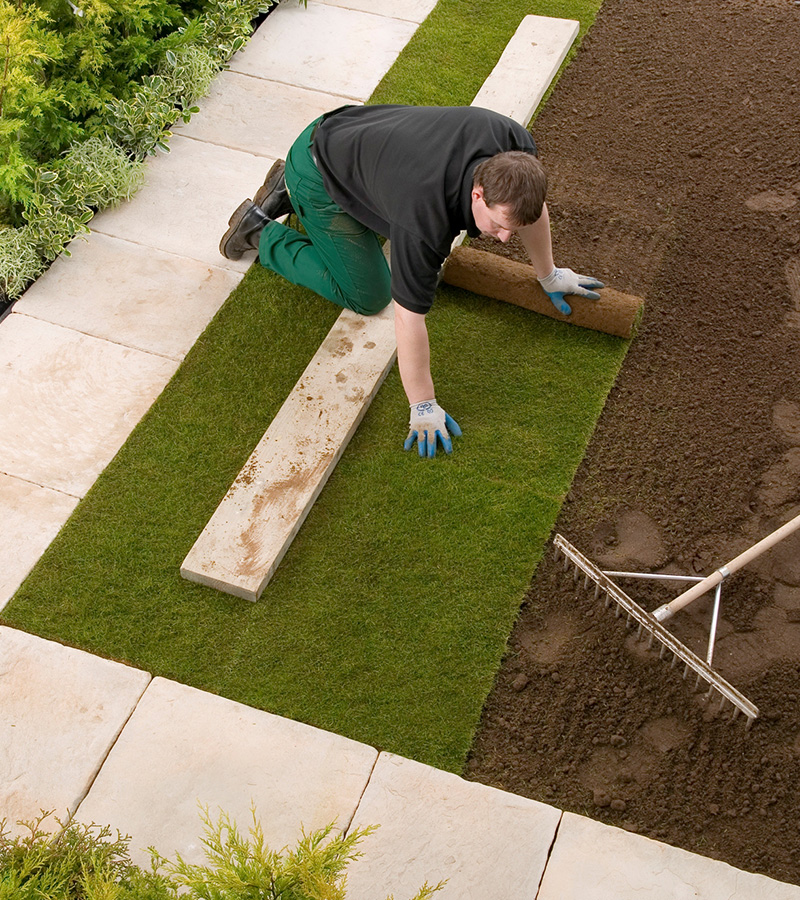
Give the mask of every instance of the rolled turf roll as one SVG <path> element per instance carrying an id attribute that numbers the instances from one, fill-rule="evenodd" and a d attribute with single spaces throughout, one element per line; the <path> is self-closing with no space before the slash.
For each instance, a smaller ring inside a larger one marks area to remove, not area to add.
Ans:
<path id="1" fill-rule="evenodd" d="M 567 323 L 625 338 L 632 338 L 639 320 L 644 301 L 640 298 L 609 288 L 600 289 L 600 300 L 591 300 L 575 295 L 568 295 L 567 301 L 573 309 L 570 317 L 559 313 L 539 284 L 532 266 L 487 252 L 466 247 L 459 247 L 453 250 L 444 266 L 443 279 L 446 283 L 479 294 L 519 306 Z"/>

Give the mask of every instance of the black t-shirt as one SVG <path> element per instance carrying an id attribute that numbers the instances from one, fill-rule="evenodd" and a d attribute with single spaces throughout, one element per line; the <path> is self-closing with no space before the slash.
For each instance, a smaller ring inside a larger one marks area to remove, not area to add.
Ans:
<path id="1" fill-rule="evenodd" d="M 480 162 L 503 151 L 520 150 L 536 154 L 536 147 L 528 131 L 507 117 L 476 107 L 413 107 L 384 105 L 346 108 L 325 119 L 317 130 L 314 147 L 324 185 L 331 198 L 356 220 L 391 240 L 392 296 L 402 306 L 414 312 L 425 313 L 431 308 L 440 267 L 449 253 L 454 237 L 464 229 L 472 237 L 479 235 L 471 210 L 471 194 L 474 169 Z"/>

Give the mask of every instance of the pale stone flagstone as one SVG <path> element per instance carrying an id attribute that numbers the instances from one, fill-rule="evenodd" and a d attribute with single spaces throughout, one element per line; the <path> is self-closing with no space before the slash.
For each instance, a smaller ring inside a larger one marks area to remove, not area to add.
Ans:
<path id="1" fill-rule="evenodd" d="M 498 111 L 523 124 L 528 124 L 579 32 L 578 21 L 530 15 L 525 17 L 504 51 L 494 69 L 481 88 L 471 105 Z"/>
<path id="2" fill-rule="evenodd" d="M 347 828 L 366 785 L 378 753 L 364 744 L 157 677 L 150 685 L 78 811 L 78 820 L 105 822 L 131 836 L 131 852 L 137 862 L 150 861 L 145 849 L 151 845 L 164 855 L 181 854 L 188 862 L 202 862 L 200 804 L 207 806 L 214 820 L 222 808 L 246 833 L 253 806 L 262 822 L 267 843 L 275 850 L 296 842 L 304 827 L 307 833 L 335 821 L 339 830 Z"/>
<path id="3" fill-rule="evenodd" d="M 800 900 L 800 887 L 776 881 L 761 875 L 747 873 L 732 867 L 566 811 L 536 900 L 651 900 Z"/>
<path id="4" fill-rule="evenodd" d="M 84 495 L 175 372 L 178 362 L 119 345 L 14 312 L 3 324 L 0 345 L 0 410 L 3 416 L 0 431 L 0 464 L 4 473 L 78 497 Z"/>
<path id="5" fill-rule="evenodd" d="M 343 312 L 336 324 L 182 564 L 182 576 L 250 600 L 258 599 L 316 499 L 396 356 L 391 309 L 359 323 L 359 338 L 343 351 L 342 337 L 353 327 L 350 312 Z M 534 75 L 523 82 L 529 95 L 541 97 L 557 69 L 551 60 L 563 58 L 577 33 L 577 23 L 568 20 L 562 27 L 543 28 L 539 17 L 526 17 L 520 27 L 525 52 L 534 58 L 547 51 L 548 65 L 533 66 Z M 498 94 L 492 98 L 497 112 L 508 114 L 503 102 L 519 117 L 521 108 L 516 91 L 513 95 Z M 344 361 L 353 359 L 354 347 L 361 352 L 369 346 L 368 366 L 359 361 L 345 369 Z M 314 389 L 310 397 L 304 386 L 313 373 Z M 520 65 L 519 54 L 506 57 L 515 67 Z M 500 78 L 498 65 L 491 78 Z M 532 34 L 539 35 L 539 43 L 530 40 Z"/>
<path id="6" fill-rule="evenodd" d="M 180 567 L 183 577 L 253 601 L 257 600 L 302 524 L 357 427 L 395 358 L 394 313 L 390 306 L 378 315 L 368 319 L 347 310 L 342 313 Z"/>
<path id="7" fill-rule="evenodd" d="M 0 611 L 5 606 L 74 509 L 78 502 L 76 497 L 0 473 L 0 517 L 4 547 L 14 549 L 4 553 L 0 570 Z"/>
<path id="8" fill-rule="evenodd" d="M 42 809 L 54 811 L 63 821 L 72 813 L 85 795 L 111 747 L 150 680 L 148 673 L 6 627 L 0 627 L 0 818 L 6 818 L 13 834 L 25 833 L 16 823 L 36 818 Z M 58 828 L 53 820 L 50 828 Z"/>
<path id="9" fill-rule="evenodd" d="M 436 0 L 315 0 L 315 2 L 381 15 L 387 17 L 398 18 L 420 23 L 426 18 L 436 5 Z"/>
<path id="10" fill-rule="evenodd" d="M 283 4 L 274 11 L 244 49 L 231 60 L 230 67 L 232 71 L 319 91 L 330 91 L 356 101 L 366 101 L 417 28 L 417 23 L 313 2 L 306 7 L 296 3 Z"/>
<path id="11" fill-rule="evenodd" d="M 272 159 L 285 157 L 294 140 L 309 123 L 322 114 L 352 101 L 343 96 L 302 88 L 232 71 L 223 71 L 217 78 L 208 96 L 199 102 L 200 114 L 194 116 L 188 124 L 175 125 L 174 133 Z M 243 197 L 251 197 L 261 182 L 257 180 Z"/>
<path id="12" fill-rule="evenodd" d="M 219 242 L 233 210 L 261 184 L 271 159 L 174 135 L 170 142 L 171 152 L 153 157 L 147 164 L 147 183 L 132 200 L 114 209 L 107 209 L 95 216 L 91 223 L 94 231 L 213 265 L 244 273 L 252 262 L 252 254 L 239 261 L 227 260 L 219 254 Z"/>
<path id="13" fill-rule="evenodd" d="M 561 815 L 560 811 L 545 804 L 464 780 L 459 777 L 391 754 L 381 754 L 354 819 L 353 827 L 380 824 L 378 831 L 364 841 L 365 856 L 351 865 L 348 876 L 348 900 L 374 900 L 392 891 L 398 897 L 410 897 L 426 880 L 431 885 L 447 878 L 447 885 L 435 896 L 444 900 L 496 898 L 504 900 L 534 900 Z"/>
<path id="14" fill-rule="evenodd" d="M 72 257 L 56 259 L 47 275 L 30 288 L 15 306 L 15 311 L 103 339 L 178 360 L 183 358 L 242 277 L 238 272 L 96 233 L 87 241 L 74 241 L 71 246 Z"/>

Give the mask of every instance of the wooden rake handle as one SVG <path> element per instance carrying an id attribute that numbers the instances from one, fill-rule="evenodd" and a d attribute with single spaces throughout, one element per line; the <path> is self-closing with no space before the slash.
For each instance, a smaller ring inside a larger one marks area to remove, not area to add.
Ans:
<path id="1" fill-rule="evenodd" d="M 660 622 L 665 621 L 706 592 L 715 587 L 727 577 L 744 566 L 781 541 L 800 527 L 800 514 L 726 564 L 668 603 L 663 605 L 654 611 L 653 615 Z"/>

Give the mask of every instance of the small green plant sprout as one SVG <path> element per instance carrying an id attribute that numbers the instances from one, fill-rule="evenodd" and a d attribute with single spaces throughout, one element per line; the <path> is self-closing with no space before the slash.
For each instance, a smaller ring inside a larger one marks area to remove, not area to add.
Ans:
<path id="1" fill-rule="evenodd" d="M 170 882 L 177 887 L 181 897 L 190 900 L 346 900 L 346 869 L 349 863 L 363 855 L 355 847 L 375 830 L 376 826 L 353 830 L 349 835 L 333 834 L 333 823 L 310 834 L 303 833 L 295 849 L 272 850 L 267 846 L 262 827 L 253 808 L 249 835 L 245 836 L 224 811 L 214 823 L 206 806 L 200 811 L 205 831 L 203 842 L 208 865 L 188 864 L 179 854 L 175 862 L 168 861 L 151 848 L 155 872 L 162 868 Z M 431 887 L 426 882 L 412 900 L 428 900 L 444 883 Z"/>

